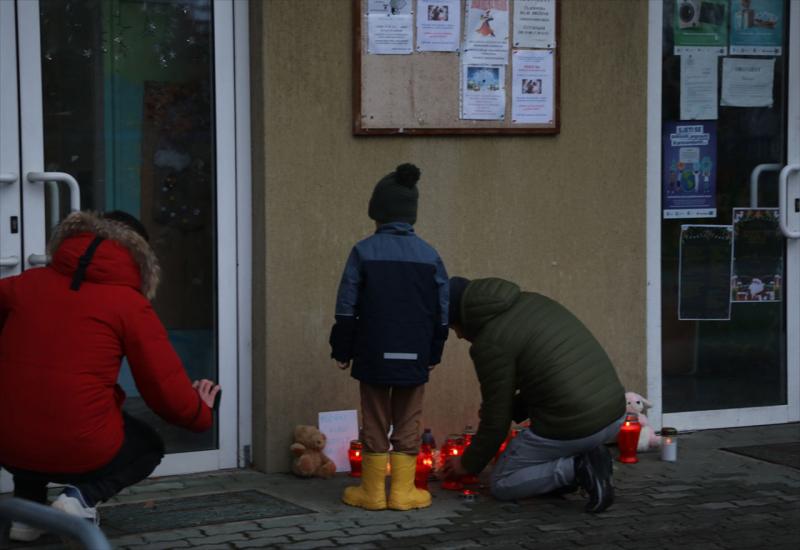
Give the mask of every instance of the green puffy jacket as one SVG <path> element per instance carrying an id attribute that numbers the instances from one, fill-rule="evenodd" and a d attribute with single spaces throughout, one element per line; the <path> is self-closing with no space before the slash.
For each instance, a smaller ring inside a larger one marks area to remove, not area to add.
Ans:
<path id="1" fill-rule="evenodd" d="M 497 278 L 488 278 L 471 281 L 464 291 L 461 301 L 461 319 L 464 336 L 472 343 L 470 352 L 481 387 L 482 402 L 478 432 L 463 457 L 462 464 L 470 473 L 480 472 L 492 458 L 507 435 L 512 419 L 531 418 L 531 431 L 545 438 L 565 440 L 586 437 L 603 429 L 623 415 L 626 405 L 623 388 L 609 358 L 597 340 L 575 316 L 555 301 L 536 293 L 522 292 L 516 284 Z"/>

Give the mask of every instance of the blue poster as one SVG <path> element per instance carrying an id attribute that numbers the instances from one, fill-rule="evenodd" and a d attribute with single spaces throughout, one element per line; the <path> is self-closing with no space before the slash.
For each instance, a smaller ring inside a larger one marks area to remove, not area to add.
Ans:
<path id="1" fill-rule="evenodd" d="M 730 12 L 730 54 L 735 55 L 782 55 L 782 50 L 784 19 L 784 0 L 732 0 L 732 6 Z"/>
<path id="2" fill-rule="evenodd" d="M 663 199 L 663 218 L 713 218 L 717 216 L 716 207 L 717 141 L 716 121 L 666 121 L 663 127 L 663 173 L 662 177 Z"/>

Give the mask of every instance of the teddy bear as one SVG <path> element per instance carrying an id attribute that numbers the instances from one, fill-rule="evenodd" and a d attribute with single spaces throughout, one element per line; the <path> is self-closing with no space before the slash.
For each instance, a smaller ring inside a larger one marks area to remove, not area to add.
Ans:
<path id="1" fill-rule="evenodd" d="M 323 451 L 327 441 L 326 436 L 314 426 L 308 425 L 297 425 L 294 430 L 294 443 L 289 447 L 294 456 L 290 470 L 299 477 L 319 477 L 325 479 L 332 477 L 336 471 L 336 466 Z"/>
<path id="2" fill-rule="evenodd" d="M 641 428 L 637 447 L 637 451 L 641 452 L 659 448 L 661 444 L 661 438 L 655 432 L 654 428 L 649 425 L 649 421 L 644 410 L 653 406 L 646 398 L 635 392 L 625 392 L 626 401 L 626 412 L 629 414 L 636 414 Z"/>

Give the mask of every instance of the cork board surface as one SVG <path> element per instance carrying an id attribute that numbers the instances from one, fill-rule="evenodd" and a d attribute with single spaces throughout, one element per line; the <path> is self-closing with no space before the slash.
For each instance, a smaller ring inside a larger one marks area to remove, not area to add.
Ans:
<path id="1" fill-rule="evenodd" d="M 415 49 L 411 55 L 368 55 L 367 0 L 353 0 L 354 51 L 353 60 L 353 89 L 354 135 L 386 135 L 509 134 L 558 134 L 560 124 L 559 46 L 555 47 L 553 105 L 554 120 L 552 124 L 528 124 L 512 123 L 511 64 L 507 64 L 505 73 L 506 93 L 505 120 L 462 120 L 460 115 L 461 58 L 458 52 L 420 52 Z M 556 44 L 560 44 L 560 1 L 556 0 Z M 462 6 L 462 37 L 467 10 Z"/>

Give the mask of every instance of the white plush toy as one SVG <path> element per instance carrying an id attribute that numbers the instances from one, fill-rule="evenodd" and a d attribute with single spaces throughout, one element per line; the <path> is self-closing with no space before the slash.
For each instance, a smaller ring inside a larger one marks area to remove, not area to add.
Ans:
<path id="1" fill-rule="evenodd" d="M 661 437 L 656 434 L 652 426 L 649 425 L 649 420 L 645 413 L 646 409 L 652 407 L 652 404 L 644 397 L 634 392 L 626 392 L 625 395 L 627 404 L 626 409 L 628 414 L 636 414 L 641 428 L 637 447 L 637 451 L 641 452 L 656 449 L 661 446 Z"/>

